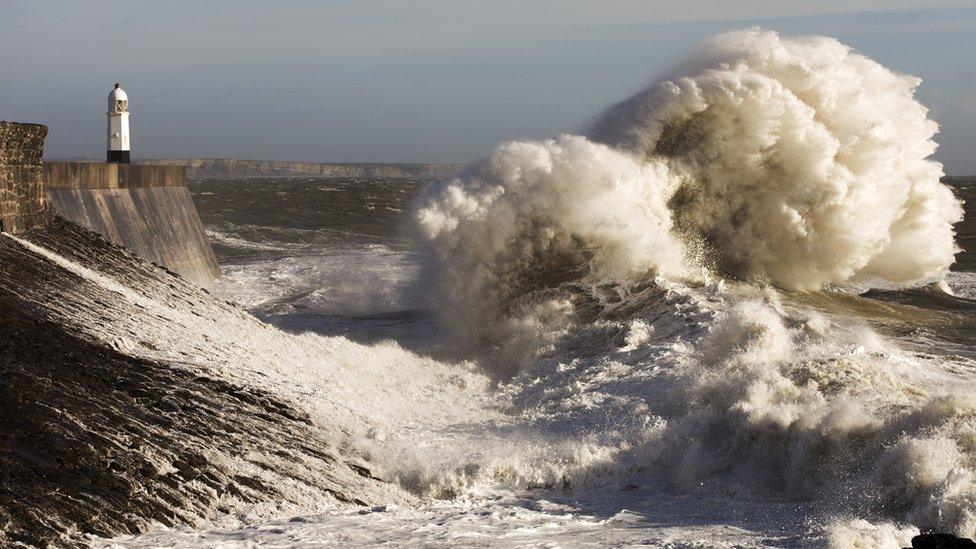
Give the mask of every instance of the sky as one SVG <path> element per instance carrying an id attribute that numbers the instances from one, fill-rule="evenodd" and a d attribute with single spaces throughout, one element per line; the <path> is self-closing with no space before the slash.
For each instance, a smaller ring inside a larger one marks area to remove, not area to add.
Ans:
<path id="1" fill-rule="evenodd" d="M 892 69 L 923 78 L 918 94 L 941 126 L 937 156 L 950 174 L 976 174 L 976 0 L 782 0 L 491 0 L 281 0 L 112 1 L 94 0 L 0 0 L 0 120 L 45 123 L 50 129 L 45 149 L 47 158 L 98 157 L 104 156 L 106 97 L 115 81 L 121 82 L 130 99 L 133 156 L 137 158 L 221 157 L 322 162 L 465 162 L 485 155 L 500 141 L 517 138 L 542 138 L 565 132 L 581 132 L 606 107 L 645 87 L 703 38 L 725 31 L 757 26 L 789 34 L 831 35 Z"/>

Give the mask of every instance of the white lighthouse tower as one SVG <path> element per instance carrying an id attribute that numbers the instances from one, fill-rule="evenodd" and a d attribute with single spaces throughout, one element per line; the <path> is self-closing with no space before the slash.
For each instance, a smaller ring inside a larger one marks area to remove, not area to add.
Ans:
<path id="1" fill-rule="evenodd" d="M 130 143 L 129 120 L 128 101 L 126 92 L 120 88 L 120 84 L 116 83 L 113 89 L 108 96 L 108 109 L 107 116 L 108 120 L 107 159 L 108 163 L 130 163 Z"/>

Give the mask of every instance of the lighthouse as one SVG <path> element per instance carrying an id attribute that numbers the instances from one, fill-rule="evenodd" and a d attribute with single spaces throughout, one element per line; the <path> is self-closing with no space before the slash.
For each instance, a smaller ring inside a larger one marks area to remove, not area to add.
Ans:
<path id="1" fill-rule="evenodd" d="M 115 83 L 114 89 L 108 94 L 107 131 L 107 163 L 130 163 L 130 142 L 128 101 L 126 92 L 121 88 L 119 83 Z"/>

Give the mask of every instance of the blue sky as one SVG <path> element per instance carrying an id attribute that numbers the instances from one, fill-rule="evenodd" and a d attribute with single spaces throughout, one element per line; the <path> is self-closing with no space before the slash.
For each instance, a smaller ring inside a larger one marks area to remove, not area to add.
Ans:
<path id="1" fill-rule="evenodd" d="M 6 1 L 0 30 L 0 119 L 48 123 L 47 157 L 100 156 L 104 153 L 104 98 L 116 80 L 129 92 L 132 111 L 133 153 L 136 157 L 223 157 L 315 161 L 380 162 L 466 161 L 485 154 L 500 140 L 581 131 L 600 110 L 642 88 L 702 38 L 727 30 L 761 25 L 788 34 L 813 33 L 833 36 L 892 68 L 924 78 L 918 95 L 941 125 L 939 158 L 949 173 L 976 173 L 976 0 L 722 1 L 547 0 L 287 1 L 226 0 L 170 1 Z"/>

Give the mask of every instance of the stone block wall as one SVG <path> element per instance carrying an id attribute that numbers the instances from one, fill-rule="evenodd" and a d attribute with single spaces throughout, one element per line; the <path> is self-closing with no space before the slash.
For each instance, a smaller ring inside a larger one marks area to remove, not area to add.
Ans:
<path id="1" fill-rule="evenodd" d="M 46 126 L 35 124 L 26 124 L 0 121 L 0 221 L 5 232 L 16 233 L 43 225 L 50 219 L 52 212 L 47 203 L 44 185 L 44 170 L 42 162 L 44 141 L 48 130 Z"/>

